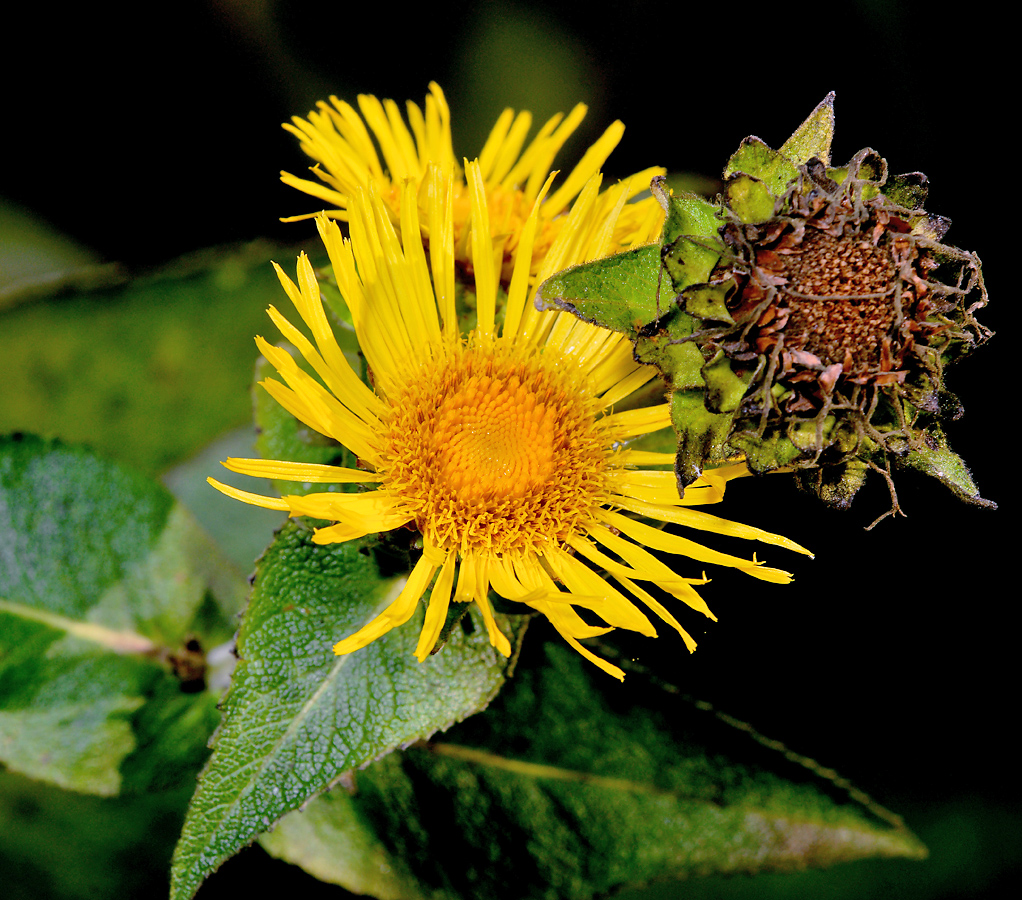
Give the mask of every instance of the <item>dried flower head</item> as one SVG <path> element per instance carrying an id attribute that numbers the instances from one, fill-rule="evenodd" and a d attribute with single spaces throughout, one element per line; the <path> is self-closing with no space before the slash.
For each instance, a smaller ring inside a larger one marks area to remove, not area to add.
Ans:
<path id="1" fill-rule="evenodd" d="M 682 487 L 694 481 L 705 463 L 740 451 L 754 472 L 796 468 L 801 483 L 832 505 L 847 506 L 871 468 L 883 472 L 892 490 L 892 511 L 898 508 L 889 472 L 896 466 L 919 468 L 941 479 L 967 500 L 984 505 L 961 460 L 947 448 L 940 420 L 960 415 L 960 405 L 944 386 L 944 368 L 986 341 L 992 333 L 975 319 L 975 311 L 988 302 L 977 255 L 940 243 L 950 223 L 923 210 L 928 184 L 921 173 L 889 177 L 886 161 L 867 147 L 842 168 L 829 166 L 834 107 L 831 94 L 777 152 L 755 137 L 746 138 L 725 168 L 726 191 L 715 205 L 690 195 L 673 196 L 662 178 L 651 185 L 667 212 L 658 268 L 638 251 L 559 276 L 541 288 L 541 298 L 598 323 L 627 330 L 600 313 L 598 299 L 579 304 L 583 283 L 601 266 L 633 270 L 646 280 L 646 294 L 655 297 L 654 314 L 631 321 L 638 360 L 656 363 L 674 383 L 674 424 L 679 433 L 678 477 Z"/>

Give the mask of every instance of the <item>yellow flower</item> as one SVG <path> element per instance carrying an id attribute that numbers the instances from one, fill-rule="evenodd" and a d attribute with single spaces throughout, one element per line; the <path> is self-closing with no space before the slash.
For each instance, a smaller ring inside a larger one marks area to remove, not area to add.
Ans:
<path id="1" fill-rule="evenodd" d="M 421 598 L 430 590 L 426 616 L 415 653 L 421 662 L 432 652 L 452 601 L 477 603 L 494 646 L 506 656 L 512 648 L 493 617 L 489 590 L 542 612 L 573 648 L 619 679 L 623 671 L 596 656 L 578 642 L 619 627 L 657 635 L 638 602 L 680 633 L 691 650 L 696 644 L 669 610 L 637 582 L 649 582 L 713 619 L 692 585 L 707 581 L 678 575 L 646 548 L 740 569 L 760 579 L 786 584 L 791 576 L 653 527 L 633 516 L 805 550 L 786 539 L 687 507 L 720 501 L 726 481 L 748 473 L 743 463 L 709 471 L 679 498 L 670 454 L 628 450 L 628 440 L 670 426 L 667 403 L 616 411 L 622 401 L 656 375 L 654 368 L 637 365 L 623 336 L 563 315 L 534 308 L 533 249 L 546 182 L 520 232 L 510 285 L 502 291 L 482 168 L 475 162 L 466 166 L 470 205 L 469 230 L 477 325 L 468 335 L 460 332 L 455 305 L 455 173 L 432 166 L 420 186 L 413 180 L 403 183 L 399 228 L 393 227 L 389 203 L 375 188 L 357 189 L 349 206 L 350 240 L 325 216 L 316 220 L 372 376 L 370 389 L 349 366 L 328 323 L 313 268 L 304 254 L 298 258 L 297 285 L 277 267 L 281 283 L 312 335 L 312 342 L 271 306 L 269 314 L 285 338 L 302 354 L 321 381 L 304 372 L 287 352 L 257 337 L 259 348 L 284 379 L 263 381 L 266 390 L 298 419 L 349 448 L 359 458 L 359 469 L 278 461 L 228 459 L 226 467 L 242 474 L 311 483 L 360 483 L 372 489 L 359 493 L 326 493 L 270 498 L 210 482 L 230 496 L 252 504 L 334 522 L 313 534 L 318 543 L 341 542 L 411 524 L 422 533 L 423 551 L 398 598 L 381 615 L 334 647 L 338 655 L 356 651 L 410 618 Z M 539 279 L 586 258 L 592 248 L 583 237 L 611 232 L 622 209 L 602 211 L 597 174 L 585 185 L 540 268 Z M 605 625 L 590 624 L 575 607 L 593 612 Z M 416 195 L 424 191 L 427 214 L 421 223 Z M 613 576 L 620 588 L 601 577 L 588 562 Z M 430 233 L 428 252 L 422 245 L 420 225 Z"/>
<path id="2" fill-rule="evenodd" d="M 470 190 L 452 147 L 449 109 L 439 85 L 432 83 L 423 110 L 412 102 L 407 103 L 407 125 L 396 102 L 369 95 L 358 96 L 359 111 L 333 96 L 305 118 L 295 117 L 283 126 L 298 137 L 302 148 L 317 164 L 312 170 L 319 182 L 281 172 L 282 181 L 337 208 L 325 214 L 347 222 L 356 193 L 373 185 L 380 192 L 393 224 L 400 224 L 406 182 L 412 183 L 424 240 L 429 240 L 426 177 L 431 164 L 454 173 L 452 195 L 454 256 L 459 263 L 471 263 L 473 249 L 469 246 Z M 494 126 L 477 160 L 486 195 L 491 237 L 501 260 L 501 280 L 509 279 L 523 227 L 548 178 L 555 156 L 586 115 L 586 107 L 580 103 L 565 117 L 560 113 L 544 124 L 526 148 L 525 141 L 532 123 L 532 114 L 505 109 Z M 652 176 L 665 173 L 662 168 L 650 168 L 626 178 L 624 191 L 609 191 L 601 197 L 597 218 L 614 220 L 613 228 L 597 255 L 606 256 L 645 241 L 644 235 L 658 236 L 663 220 L 663 210 L 653 197 L 623 205 L 648 187 Z M 609 127 L 557 189 L 541 203 L 532 250 L 532 275 L 536 273 L 567 221 L 563 214 L 592 176 L 596 174 L 622 137 L 624 125 L 618 120 Z M 317 215 L 312 213 L 283 220 L 294 221 Z M 613 214 L 615 203 L 623 207 Z"/>

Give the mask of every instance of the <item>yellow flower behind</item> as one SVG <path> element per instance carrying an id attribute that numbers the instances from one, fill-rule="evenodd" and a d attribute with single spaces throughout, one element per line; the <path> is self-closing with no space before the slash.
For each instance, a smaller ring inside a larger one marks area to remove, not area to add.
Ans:
<path id="1" fill-rule="evenodd" d="M 312 169 L 319 182 L 281 172 L 282 181 L 336 208 L 325 214 L 347 222 L 355 195 L 372 184 L 379 192 L 394 225 L 400 224 L 406 183 L 412 182 L 423 239 L 429 240 L 427 172 L 434 165 L 452 173 L 453 251 L 458 263 L 471 263 L 472 251 L 469 241 L 471 210 L 470 188 L 452 146 L 449 108 L 441 88 L 432 82 L 423 109 L 411 102 L 407 103 L 407 124 L 396 102 L 367 95 L 358 96 L 358 110 L 336 97 L 321 103 L 304 119 L 297 117 L 283 126 L 298 138 L 303 151 L 317 163 Z M 580 103 L 566 117 L 559 113 L 546 122 L 526 147 L 525 142 L 532 124 L 532 114 L 505 109 L 496 122 L 477 160 L 486 195 L 490 235 L 501 261 L 501 280 L 509 280 L 523 227 L 550 174 L 555 157 L 587 113 Z M 644 235 L 658 236 L 663 220 L 663 210 L 652 196 L 635 203 L 626 202 L 647 189 L 652 176 L 665 173 L 662 168 L 650 168 L 626 178 L 621 189 L 606 192 L 598 201 L 597 219 L 614 223 L 600 255 L 608 255 L 646 241 Z M 536 273 L 567 221 L 563 214 L 593 175 L 597 174 L 623 135 L 624 125 L 618 120 L 607 129 L 555 191 L 541 202 L 532 250 L 532 275 Z M 315 217 L 312 213 L 286 218 L 285 222 Z"/>
<path id="2" fill-rule="evenodd" d="M 371 374 L 372 389 L 349 366 L 327 321 L 314 271 L 304 254 L 298 258 L 297 284 L 277 268 L 282 285 L 312 336 L 312 342 L 271 306 L 269 314 L 283 335 L 304 357 L 320 380 L 304 372 L 287 352 L 257 337 L 259 348 L 284 379 L 262 382 L 269 393 L 302 422 L 348 447 L 360 459 L 358 469 L 277 461 L 230 459 L 224 465 L 237 473 L 309 483 L 361 483 L 367 491 L 266 498 L 210 481 L 224 493 L 248 503 L 333 522 L 313 533 L 316 543 L 340 542 L 408 525 L 422 533 L 423 553 L 391 607 L 334 648 L 338 655 L 353 652 L 408 620 L 428 590 L 430 599 L 415 654 L 422 662 L 435 647 L 451 602 L 475 602 L 483 615 L 491 643 L 506 656 L 511 649 L 491 610 L 489 591 L 537 610 L 584 656 L 618 679 L 625 673 L 586 649 L 579 641 L 621 627 L 654 637 L 657 632 L 640 605 L 679 632 L 691 650 L 696 645 L 669 609 L 638 583 L 646 581 L 713 619 L 694 587 L 707 579 L 680 576 L 646 548 L 740 569 L 756 578 L 786 584 L 788 573 L 716 551 L 649 525 L 633 516 L 803 550 L 784 538 L 688 508 L 721 500 L 727 480 L 748 473 L 742 463 L 709 471 L 680 498 L 672 470 L 673 455 L 627 449 L 628 440 L 670 426 L 668 403 L 617 411 L 620 403 L 657 374 L 653 368 L 637 365 L 623 336 L 560 314 L 534 308 L 535 284 L 557 270 L 590 258 L 623 213 L 620 203 L 609 212 L 599 201 L 600 175 L 588 179 L 532 279 L 543 200 L 553 178 L 542 185 L 520 232 L 507 292 L 498 286 L 503 263 L 493 233 L 483 169 L 477 161 L 465 167 L 471 210 L 467 225 L 478 326 L 461 334 L 455 304 L 454 200 L 459 176 L 448 167 L 430 166 L 421 183 L 404 181 L 395 228 L 392 204 L 371 181 L 367 191 L 356 187 L 347 209 L 351 238 L 343 238 L 336 223 L 323 216 L 316 220 Z M 607 571 L 618 587 L 597 573 L 593 566 Z"/>

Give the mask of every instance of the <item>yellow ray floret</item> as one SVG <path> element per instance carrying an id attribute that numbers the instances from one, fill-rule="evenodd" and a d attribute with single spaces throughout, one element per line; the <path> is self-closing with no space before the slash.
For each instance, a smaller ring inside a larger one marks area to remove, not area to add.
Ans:
<path id="1" fill-rule="evenodd" d="M 626 442 L 670 426 L 667 400 L 619 412 L 614 407 L 656 374 L 635 362 L 625 338 L 560 313 L 538 311 L 533 304 L 537 279 L 613 245 L 629 206 L 627 188 L 601 201 L 599 166 L 616 137 L 599 144 L 582 173 L 554 195 L 565 221 L 540 252 L 534 239 L 543 220 L 550 159 L 563 139 L 565 123 L 548 124 L 524 151 L 524 120 L 503 115 L 480 160 L 464 163 L 468 210 L 464 219 L 470 277 L 458 261 L 455 235 L 459 212 L 448 151 L 446 107 L 437 88 L 424 112 L 410 112 L 407 128 L 394 106 L 363 98 L 359 108 L 380 145 L 381 164 L 362 120 L 349 106 L 325 111 L 302 132 L 311 144 L 322 139 L 326 120 L 344 140 L 322 159 L 348 174 L 331 176 L 351 231 L 346 239 L 331 217 L 316 220 L 371 375 L 371 390 L 350 368 L 327 330 L 315 274 L 305 254 L 299 257 L 295 282 L 280 271 L 282 285 L 314 339 L 308 340 L 274 309 L 272 318 L 319 378 L 307 374 L 288 353 L 261 340 L 259 346 L 283 380 L 268 379 L 265 388 L 302 422 L 346 445 L 359 459 L 359 469 L 285 462 L 229 459 L 232 471 L 299 483 L 360 483 L 365 491 L 264 497 L 212 482 L 235 499 L 333 523 L 315 531 L 314 540 L 328 544 L 409 525 L 422 534 L 423 552 L 398 597 L 377 617 L 334 647 L 338 655 L 353 652 L 407 621 L 424 597 L 429 601 L 415 653 L 420 662 L 433 652 L 452 603 L 477 606 L 493 647 L 508 656 L 512 647 L 491 604 L 491 592 L 543 614 L 570 645 L 618 679 L 624 673 L 580 643 L 618 627 L 655 637 L 657 620 L 679 633 L 691 650 L 696 643 L 675 616 L 686 607 L 714 618 L 695 588 L 706 581 L 701 565 L 730 566 L 761 580 L 786 583 L 791 575 L 654 526 L 649 521 L 805 550 L 784 538 L 690 508 L 720 502 L 728 481 L 748 473 L 743 463 L 708 471 L 680 497 L 667 454 L 630 450 Z M 494 203 L 492 184 L 521 184 L 529 205 L 514 234 L 511 271 L 505 279 L 507 237 L 494 239 L 492 231 L 505 212 Z M 458 323 L 454 299 L 456 271 L 476 298 L 477 327 L 465 333 Z M 685 575 L 676 570 L 678 556 L 697 564 Z M 634 239 L 647 242 L 655 236 L 655 222 Z M 440 157 L 437 166 L 423 163 L 424 148 Z M 383 172 L 405 180 L 391 191 Z M 431 235 L 427 252 L 419 234 Z"/>

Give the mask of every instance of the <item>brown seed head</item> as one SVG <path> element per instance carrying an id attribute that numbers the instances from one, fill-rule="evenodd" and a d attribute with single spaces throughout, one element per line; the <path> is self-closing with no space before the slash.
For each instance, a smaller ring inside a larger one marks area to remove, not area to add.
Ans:
<path id="1" fill-rule="evenodd" d="M 724 228 L 724 238 L 736 252 L 735 272 L 737 288 L 728 303 L 742 337 L 727 344 L 731 358 L 746 361 L 763 355 L 773 358 L 774 379 L 794 391 L 784 403 L 789 412 L 820 410 L 836 386 L 903 383 L 913 362 L 912 351 L 928 309 L 926 274 L 933 264 L 906 224 L 880 196 L 868 202 L 846 191 L 825 192 L 815 187 L 808 191 L 792 190 L 788 214 L 765 223 L 747 224 L 733 222 Z"/>
<path id="2" fill-rule="evenodd" d="M 895 270 L 890 250 L 854 235 L 838 237 L 814 230 L 802 241 L 801 252 L 787 256 L 788 285 L 782 289 L 789 309 L 785 346 L 787 350 L 802 350 L 814 354 L 825 364 L 842 363 L 845 376 L 863 375 L 880 367 L 882 342 L 889 340 L 896 317 L 893 282 Z"/>

